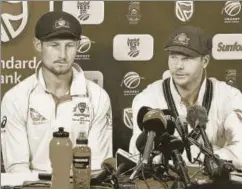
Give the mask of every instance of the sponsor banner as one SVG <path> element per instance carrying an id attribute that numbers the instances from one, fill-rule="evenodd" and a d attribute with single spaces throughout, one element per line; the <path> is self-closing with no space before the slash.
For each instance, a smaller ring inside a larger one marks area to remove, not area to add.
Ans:
<path id="1" fill-rule="evenodd" d="M 132 108 L 130 107 L 123 109 L 123 121 L 126 127 L 130 128 L 128 129 L 133 129 L 133 117 Z"/>
<path id="2" fill-rule="evenodd" d="M 224 15 L 224 23 L 229 23 L 238 24 L 240 21 L 241 5 L 240 1 L 229 1 L 225 2 L 225 3 L 221 13 L 222 14 Z"/>
<path id="3" fill-rule="evenodd" d="M 134 2 L 130 2 L 129 5 L 128 10 L 128 14 L 126 15 L 129 22 L 129 24 L 136 24 L 140 21 L 141 17 L 140 10 L 140 2 L 132 1 Z"/>
<path id="4" fill-rule="evenodd" d="M 84 71 L 84 74 L 86 78 L 92 81 L 97 84 L 101 87 L 103 87 L 103 73 L 99 71 Z"/>
<path id="5" fill-rule="evenodd" d="M 28 2 L 26 1 L 4 1 L 2 4 L 1 23 L 1 41 L 4 42 L 8 42 L 15 38 L 21 34 L 25 28 L 28 21 L 29 14 L 28 7 Z"/>
<path id="6" fill-rule="evenodd" d="M 113 42 L 113 55 L 116 60 L 121 61 L 146 61 L 152 59 L 153 55 L 154 47 L 154 40 L 152 36 L 148 34 L 119 34 L 114 37 Z"/>
<path id="7" fill-rule="evenodd" d="M 194 12 L 194 5 L 193 1 L 177 1 L 175 4 L 175 12 L 176 16 L 180 21 L 185 22 L 189 21 L 192 17 Z"/>
<path id="8" fill-rule="evenodd" d="M 62 8 L 62 10 L 69 13 L 73 15 L 79 20 L 81 24 L 101 24 L 104 20 L 104 2 L 102 1 L 63 1 Z"/>
<path id="9" fill-rule="evenodd" d="M 216 34 L 213 38 L 212 42 L 213 44 L 212 55 L 215 59 L 220 60 L 241 60 L 242 58 L 242 33 L 240 34 L 232 33 L 234 34 Z"/>
<path id="10" fill-rule="evenodd" d="M 35 57 L 34 56 L 32 60 L 19 60 L 14 58 L 16 57 L 12 56 L 10 59 L 6 60 L 1 60 L 1 67 L 2 71 L 1 76 L 1 85 L 6 84 L 16 84 L 23 80 L 24 79 L 22 75 L 23 74 L 23 70 L 34 70 L 41 61 L 39 60 Z M 6 74 L 4 70 L 8 70 L 6 72 Z"/>
<path id="11" fill-rule="evenodd" d="M 138 73 L 132 71 L 125 74 L 125 75 L 121 83 L 121 87 L 122 87 L 126 88 L 124 90 L 124 96 L 133 96 L 137 95 L 140 91 L 138 88 L 142 79 L 145 79 L 138 74 Z"/>

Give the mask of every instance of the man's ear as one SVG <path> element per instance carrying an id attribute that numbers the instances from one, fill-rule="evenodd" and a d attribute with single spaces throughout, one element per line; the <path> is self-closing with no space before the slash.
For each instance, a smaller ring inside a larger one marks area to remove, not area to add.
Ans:
<path id="1" fill-rule="evenodd" d="M 34 38 L 33 42 L 35 49 L 39 52 L 41 52 L 42 48 L 42 44 L 40 40 L 36 38 Z"/>
<path id="2" fill-rule="evenodd" d="M 210 60 L 210 55 L 207 55 L 203 56 L 203 67 L 205 70 L 208 65 Z"/>

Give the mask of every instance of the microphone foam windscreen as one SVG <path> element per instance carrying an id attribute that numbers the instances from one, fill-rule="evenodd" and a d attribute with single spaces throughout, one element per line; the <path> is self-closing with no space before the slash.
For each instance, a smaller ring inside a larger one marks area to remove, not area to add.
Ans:
<path id="1" fill-rule="evenodd" d="M 145 115 L 143 119 L 143 126 L 146 131 L 150 131 L 149 130 L 156 132 L 158 135 L 158 133 L 162 133 L 166 131 L 167 127 L 167 121 L 165 116 L 162 111 L 163 110 L 157 109 L 150 109 Z"/>
<path id="2" fill-rule="evenodd" d="M 192 105 L 189 109 L 188 107 L 187 114 L 187 122 L 191 125 L 189 126 L 193 127 L 197 124 L 203 126 L 207 123 L 208 119 L 207 112 L 205 108 L 201 106 L 197 105 L 193 106 Z"/>

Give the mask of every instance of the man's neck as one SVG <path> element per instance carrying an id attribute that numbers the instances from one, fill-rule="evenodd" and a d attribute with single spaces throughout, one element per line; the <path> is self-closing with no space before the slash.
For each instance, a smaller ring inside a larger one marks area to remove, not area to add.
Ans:
<path id="1" fill-rule="evenodd" d="M 67 73 L 62 75 L 56 75 L 51 72 L 45 68 L 43 68 L 43 77 L 45 82 L 46 88 L 46 89 L 52 93 L 55 97 L 60 98 L 64 96 L 69 93 L 70 88 L 71 84 L 72 78 L 73 73 L 71 69 L 70 72 Z"/>
<path id="2" fill-rule="evenodd" d="M 187 106 L 191 106 L 195 104 L 198 98 L 200 89 L 203 81 L 204 79 L 204 77 L 202 77 L 202 78 L 195 82 L 193 82 L 185 86 L 183 86 L 175 85 L 177 90 L 180 95 L 182 100 Z"/>

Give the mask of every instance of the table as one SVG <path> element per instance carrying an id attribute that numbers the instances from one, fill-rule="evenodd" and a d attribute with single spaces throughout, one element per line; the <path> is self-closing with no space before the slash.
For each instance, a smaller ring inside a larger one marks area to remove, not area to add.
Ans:
<path id="1" fill-rule="evenodd" d="M 17 182 L 20 183 L 24 180 L 32 181 L 33 182 L 38 181 L 38 174 L 36 173 L 30 173 L 26 174 L 20 173 L 22 174 L 16 174 L 2 173 L 1 176 L 1 184 L 5 182 L 6 183 L 6 179 L 10 179 L 15 181 L 17 186 Z M 162 184 L 159 182 L 151 178 L 146 180 L 150 188 L 151 189 L 162 189 L 164 188 Z M 191 181 L 199 180 L 201 182 L 210 182 L 209 178 L 201 173 L 200 171 L 200 173 L 191 179 Z M 146 189 L 147 187 L 145 182 L 141 180 L 137 179 L 135 182 L 136 189 Z M 38 186 L 32 187 L 22 187 L 22 189 L 49 189 L 50 187 L 50 182 L 46 182 L 44 183 L 49 183 L 49 185 L 36 187 Z M 191 177 L 196 171 L 197 173 L 198 169 L 197 167 L 188 167 L 188 172 Z M 231 175 L 232 179 L 233 180 L 240 181 L 242 184 L 242 173 L 238 174 L 240 175 L 236 177 L 235 173 Z M 112 187 L 96 186 L 91 186 L 91 189 L 112 189 Z M 169 181 L 171 182 L 167 182 L 169 188 L 170 188 L 173 182 Z M 70 188 L 68 189 L 73 189 L 72 185 L 70 182 Z M 16 178 L 20 180 L 18 181 L 16 181 Z M 131 188 L 130 186 L 129 189 Z"/>

